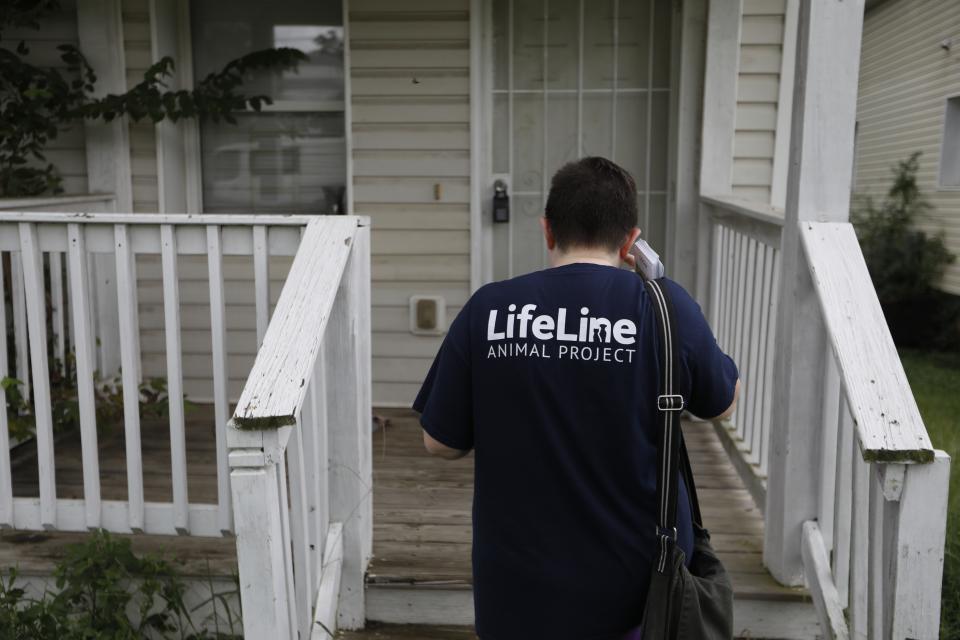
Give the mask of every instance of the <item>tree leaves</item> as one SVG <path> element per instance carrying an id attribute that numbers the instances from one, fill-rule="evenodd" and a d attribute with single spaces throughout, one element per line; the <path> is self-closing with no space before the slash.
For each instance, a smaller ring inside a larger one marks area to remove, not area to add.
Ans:
<path id="1" fill-rule="evenodd" d="M 150 65 L 140 82 L 122 94 L 95 95 L 97 76 L 79 49 L 70 43 L 56 46 L 65 69 L 43 68 L 28 62 L 29 49 L 22 39 L 13 50 L 0 47 L 0 197 L 19 197 L 62 192 L 60 174 L 52 164 L 37 166 L 30 163 L 30 158 L 44 162 L 43 150 L 65 129 L 86 119 L 110 122 L 125 116 L 136 122 L 147 119 L 155 123 L 168 119 L 174 122 L 186 117 L 236 124 L 235 112 L 248 110 L 257 111 L 273 102 L 267 95 L 245 96 L 239 90 L 252 73 L 294 70 L 308 56 L 294 48 L 277 48 L 255 51 L 227 63 L 220 71 L 209 74 L 191 89 L 170 87 L 176 65 L 172 58 L 164 57 Z M 11 0 L 0 4 L 0 37 L 6 28 L 40 29 L 41 20 L 60 7 L 57 0 Z"/>

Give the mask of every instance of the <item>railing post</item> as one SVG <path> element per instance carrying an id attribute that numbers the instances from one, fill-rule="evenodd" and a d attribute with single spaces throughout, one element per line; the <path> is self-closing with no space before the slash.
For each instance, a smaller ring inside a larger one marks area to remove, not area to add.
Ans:
<path id="1" fill-rule="evenodd" d="M 884 611 L 890 618 L 891 634 L 885 637 L 900 638 L 936 638 L 939 634 L 942 578 L 947 515 L 950 468 L 950 457 L 942 451 L 936 451 L 933 463 L 906 465 L 906 473 L 894 524 L 893 541 L 888 559 L 891 575 L 886 583 L 892 591 L 891 597 L 884 605 Z"/>
<path id="2" fill-rule="evenodd" d="M 763 560 L 777 580 L 790 586 L 803 584 L 801 544 L 803 522 L 817 517 L 817 477 L 819 470 L 820 395 L 824 337 L 808 267 L 802 260 L 798 225 L 809 220 L 844 221 L 848 219 L 858 70 L 864 1 L 830 2 L 802 0 L 799 18 L 786 211 L 782 245 L 782 290 L 777 319 L 772 426 L 766 508 L 766 530 Z"/>
<path id="3" fill-rule="evenodd" d="M 343 562 L 338 611 L 338 627 L 349 629 L 363 628 L 365 620 L 364 577 L 370 554 L 370 542 L 372 538 L 372 503 L 370 374 L 369 243 L 369 228 L 363 225 L 355 234 L 349 258 L 334 303 L 328 327 L 329 340 L 326 344 L 329 436 L 330 521 L 343 524 Z"/>
<path id="4" fill-rule="evenodd" d="M 274 638 L 279 640 L 291 637 L 289 606 L 288 599 L 294 596 L 287 592 L 287 582 L 284 546 L 289 540 L 284 537 L 281 519 L 280 500 L 286 500 L 286 495 L 280 495 L 278 473 L 284 473 L 278 461 L 266 460 L 262 450 L 250 449 L 233 449 L 229 455 L 231 470 L 230 482 L 232 494 L 244 635 L 248 638 Z M 228 433 L 235 431 L 232 427 L 228 427 Z"/>

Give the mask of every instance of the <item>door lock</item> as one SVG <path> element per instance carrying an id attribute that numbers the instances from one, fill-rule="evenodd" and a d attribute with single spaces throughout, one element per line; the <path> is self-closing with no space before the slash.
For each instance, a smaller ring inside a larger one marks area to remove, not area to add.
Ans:
<path id="1" fill-rule="evenodd" d="M 507 185 L 503 180 L 497 179 L 494 184 L 493 209 L 493 221 L 496 223 L 507 223 L 510 219 L 510 209 L 509 196 L 507 193 Z"/>

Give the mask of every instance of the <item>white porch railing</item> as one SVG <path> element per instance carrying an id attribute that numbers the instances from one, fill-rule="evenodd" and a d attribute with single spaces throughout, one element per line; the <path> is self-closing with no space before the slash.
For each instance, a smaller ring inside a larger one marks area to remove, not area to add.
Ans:
<path id="1" fill-rule="evenodd" d="M 702 205 L 712 226 L 708 310 L 720 345 L 738 364 L 745 395 L 728 422 L 717 425 L 722 441 L 757 503 L 764 504 L 772 407 L 773 369 L 776 346 L 776 317 L 780 280 L 780 247 L 784 214 L 771 206 L 729 197 L 703 197 Z"/>
<path id="2" fill-rule="evenodd" d="M 950 458 L 932 448 L 887 326 L 852 226 L 848 223 L 802 222 L 800 236 L 804 259 L 797 268 L 807 275 L 800 295 L 805 305 L 794 326 L 809 338 L 809 354 L 802 366 L 814 366 L 819 387 L 809 401 L 820 405 L 814 431 L 804 436 L 817 444 L 817 466 L 806 471 L 813 479 L 810 500 L 817 517 L 802 524 L 802 558 L 805 577 L 829 638 L 936 638 L 938 633 Z M 778 299 L 783 218 L 776 209 L 726 196 L 702 198 L 712 229 L 708 312 L 722 347 L 738 361 L 743 387 L 741 402 L 728 423 L 716 425 L 760 507 L 788 497 L 767 495 L 766 483 L 772 431 L 771 404 L 774 393 L 775 330 Z"/>
<path id="3" fill-rule="evenodd" d="M 933 450 L 884 317 L 852 226 L 848 223 L 802 222 L 800 235 L 807 270 L 827 342 L 823 345 L 822 418 L 818 432 L 809 435 L 821 444 L 816 486 L 817 517 L 803 524 L 802 553 L 806 578 L 826 631 L 833 638 L 938 638 L 950 460 L 946 453 Z"/>
<path id="4" fill-rule="evenodd" d="M 254 638 L 327 638 L 337 626 L 357 628 L 364 624 L 364 575 L 372 550 L 372 473 L 370 443 L 371 420 L 370 283 L 369 229 L 359 217 L 321 217 L 309 223 L 234 415 L 227 429 L 245 635 Z"/>
<path id="5" fill-rule="evenodd" d="M 0 411 L 0 526 L 28 530 L 84 531 L 99 527 L 115 532 L 220 536 L 233 530 L 226 434 L 229 413 L 227 389 L 223 256 L 252 256 L 253 263 L 266 265 L 269 255 L 294 255 L 309 217 L 222 215 L 217 216 L 48 212 L 0 212 L 0 253 L 9 254 L 12 278 L 2 286 L 10 287 L 17 344 L 15 366 L 21 381 L 30 381 L 39 475 L 38 496 L 13 496 L 6 411 Z M 179 290 L 178 256 L 205 256 L 209 273 L 210 322 L 212 342 L 214 403 L 217 431 L 217 500 L 215 504 L 193 502 L 188 494 Z M 170 432 L 172 499 L 167 502 L 145 501 L 139 411 L 140 353 L 136 256 L 152 256 L 161 262 Z M 126 500 L 101 499 L 98 438 L 94 385 L 97 341 L 118 351 L 123 394 Z M 83 499 L 57 497 L 49 355 L 52 351 L 61 363 L 67 349 L 74 351 L 82 455 Z M 258 315 L 269 316 L 266 292 L 268 285 L 266 268 L 255 268 L 250 301 L 256 305 Z M 11 374 L 6 357 L 6 331 L 0 331 L 0 375 Z M 53 332 L 48 332 L 47 311 L 54 313 Z M 0 326 L 8 309 L 0 304 Z M 258 236 L 269 237 L 269 243 L 255 241 Z M 114 307 L 101 303 L 112 298 Z"/>

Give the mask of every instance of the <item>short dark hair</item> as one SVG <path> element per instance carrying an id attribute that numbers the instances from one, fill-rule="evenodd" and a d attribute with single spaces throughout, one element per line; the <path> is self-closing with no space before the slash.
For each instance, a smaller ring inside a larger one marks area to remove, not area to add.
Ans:
<path id="1" fill-rule="evenodd" d="M 603 157 L 589 156 L 566 164 L 554 174 L 545 209 L 545 216 L 549 223 L 558 247 L 562 250 L 578 247 L 602 247 L 609 250 L 615 250 L 620 246 L 626 234 L 636 226 L 638 216 L 636 186 L 634 179 L 627 171 L 612 161 Z"/>

